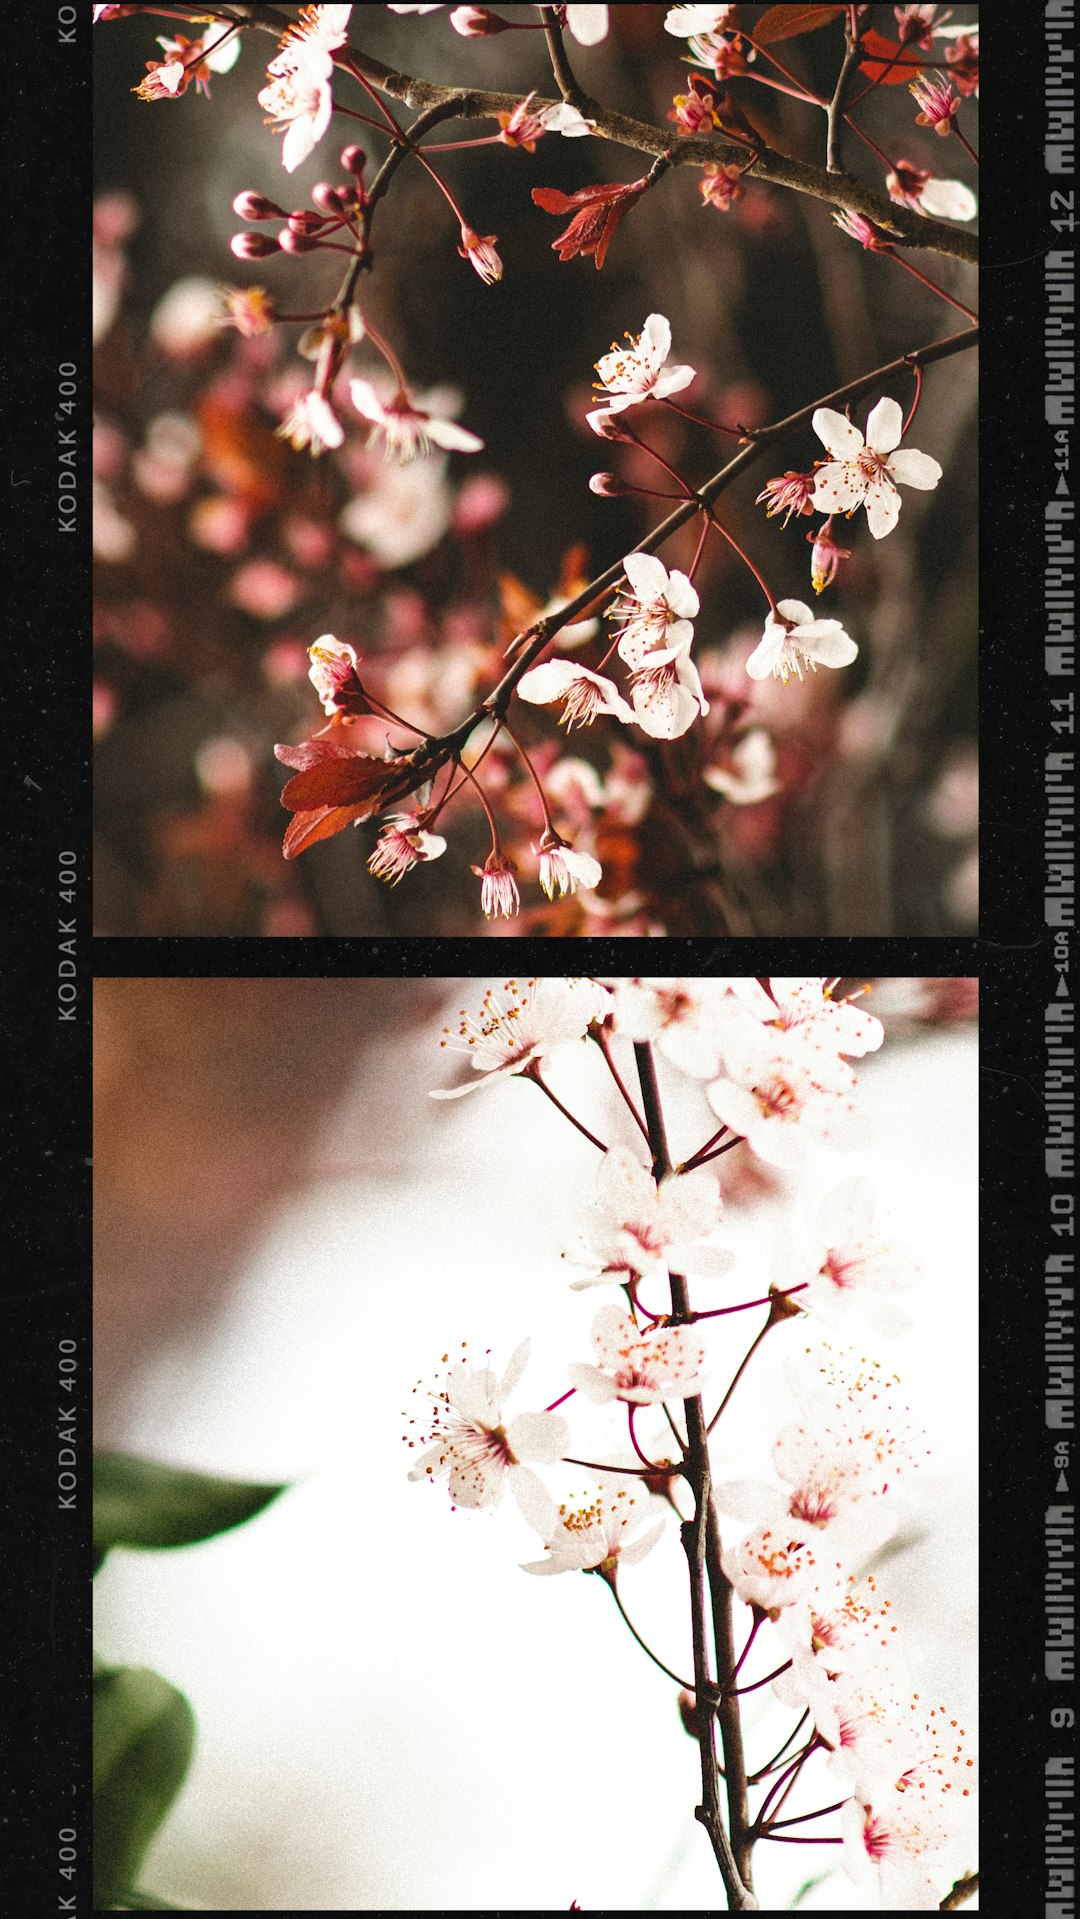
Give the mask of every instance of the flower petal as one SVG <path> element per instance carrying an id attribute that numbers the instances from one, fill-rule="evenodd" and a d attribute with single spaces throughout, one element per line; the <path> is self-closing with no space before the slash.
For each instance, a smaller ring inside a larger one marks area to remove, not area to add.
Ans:
<path id="1" fill-rule="evenodd" d="M 914 449 L 900 449 L 894 453 L 889 463 L 889 472 L 892 479 L 921 490 L 929 490 L 936 487 L 942 476 L 942 468 L 936 460 Z"/>
<path id="2" fill-rule="evenodd" d="M 512 1354 L 502 1378 L 494 1392 L 494 1404 L 500 1408 L 519 1382 L 527 1364 L 531 1349 L 531 1340 L 527 1337 L 519 1343 Z"/>
<path id="3" fill-rule="evenodd" d="M 688 576 L 678 570 L 672 570 L 669 575 L 665 593 L 666 603 L 679 620 L 693 620 L 698 614 L 700 607 L 699 597 Z"/>
<path id="4" fill-rule="evenodd" d="M 623 568 L 636 597 L 642 602 L 651 602 L 664 597 L 668 582 L 667 570 L 657 556 L 650 553 L 632 552 L 623 558 Z"/>
<path id="5" fill-rule="evenodd" d="M 879 539 L 887 535 L 895 525 L 899 515 L 901 504 L 900 495 L 885 474 L 878 474 L 868 487 L 865 500 L 869 528 L 873 538 Z"/>
<path id="6" fill-rule="evenodd" d="M 899 445 L 903 430 L 903 413 L 897 401 L 889 397 L 884 397 L 876 403 L 869 416 L 867 423 L 867 445 L 878 454 L 887 454 Z"/>
<path id="7" fill-rule="evenodd" d="M 451 421 L 428 417 L 424 430 L 427 438 L 446 449 L 474 452 L 483 448 L 484 442 L 476 435 Z"/>
<path id="8" fill-rule="evenodd" d="M 919 196 L 920 208 L 933 217 L 967 221 L 975 218 L 978 211 L 978 203 L 976 197 L 968 187 L 959 181 L 931 178 L 924 186 Z"/>
<path id="9" fill-rule="evenodd" d="M 535 1412 L 518 1414 L 506 1427 L 507 1443 L 518 1460 L 526 1459 L 549 1463 L 560 1459 L 569 1440 L 569 1429 L 565 1420 L 559 1415 L 548 1412 Z"/>
<path id="10" fill-rule="evenodd" d="M 852 460 L 862 451 L 864 444 L 863 434 L 845 416 L 830 408 L 817 408 L 812 417 L 812 428 L 835 459 Z"/>
<path id="11" fill-rule="evenodd" d="M 855 467 L 845 463 L 827 463 L 818 469 L 810 495 L 813 506 L 826 513 L 847 512 L 858 506 L 864 495 L 866 483 Z"/>
<path id="12" fill-rule="evenodd" d="M 653 313 L 647 317 L 640 336 L 640 343 L 650 359 L 660 366 L 666 359 L 671 349 L 671 330 L 669 320 L 661 314 Z"/>

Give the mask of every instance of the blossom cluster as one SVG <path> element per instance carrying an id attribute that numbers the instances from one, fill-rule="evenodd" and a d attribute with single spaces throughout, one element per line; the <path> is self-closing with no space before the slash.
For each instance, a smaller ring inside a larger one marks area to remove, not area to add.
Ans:
<path id="1" fill-rule="evenodd" d="M 450 1100 L 516 1077 L 551 1093 L 547 1077 L 556 1059 L 591 1042 L 628 1104 L 634 1104 L 615 1061 L 649 1048 L 669 1070 L 700 1086 L 721 1127 L 690 1160 L 660 1174 L 639 1147 L 603 1143 L 555 1101 L 601 1152 L 593 1214 L 573 1255 L 573 1290 L 609 1284 L 623 1294 L 592 1318 L 590 1358 L 573 1357 L 547 1406 L 510 1411 L 530 1353 L 528 1338 L 517 1347 L 502 1377 L 462 1355 L 429 1393 L 432 1412 L 413 1415 L 406 1441 L 422 1449 L 409 1478 L 447 1481 L 454 1507 L 495 1507 L 507 1490 L 546 1551 L 522 1564 L 534 1576 L 587 1571 L 622 1593 L 622 1577 L 686 1518 L 681 1481 L 691 1482 L 688 1404 L 720 1399 L 719 1421 L 731 1396 L 718 1390 L 710 1324 L 719 1316 L 767 1304 L 768 1316 L 743 1364 L 772 1326 L 786 1323 L 792 1415 L 775 1428 L 772 1480 L 713 1477 L 715 1504 L 723 1519 L 722 1574 L 749 1615 L 750 1633 L 737 1672 L 761 1631 L 771 1643 L 764 1678 L 739 1684 L 752 1693 L 766 1684 L 803 1727 L 803 1743 L 779 1781 L 823 1770 L 849 1875 L 875 1889 L 886 1909 L 937 1907 L 977 1777 L 971 1737 L 953 1714 L 921 1693 L 891 1604 L 866 1566 L 901 1523 L 907 1487 L 929 1457 L 928 1439 L 897 1375 L 881 1360 L 823 1335 L 825 1327 L 861 1309 L 880 1332 L 903 1324 L 891 1299 L 919 1278 L 916 1250 L 881 1219 L 869 1181 L 848 1175 L 794 1217 L 776 1241 L 769 1299 L 739 1302 L 738 1263 L 726 1245 L 718 1153 L 738 1144 L 767 1166 L 797 1166 L 807 1145 L 837 1140 L 857 1087 L 853 1064 L 880 1049 L 883 1026 L 858 995 L 841 996 L 827 977 L 511 979 L 444 1033 L 443 1046 L 468 1058 L 468 1076 L 431 1097 Z M 591 1490 L 560 1493 L 553 1478 L 606 1446 L 609 1456 Z M 591 1407 L 623 1412 L 627 1446 L 578 1435 Z M 768 1834 L 774 1790 L 767 1769 L 757 1827 Z M 662 1412 L 669 1423 L 642 1442 L 634 1421 Z M 727 1461 L 740 1457 L 729 1415 L 719 1431 Z M 675 1307 L 691 1287 L 696 1311 Z"/>
<path id="2" fill-rule="evenodd" d="M 916 379 L 910 406 L 856 381 L 823 404 L 770 427 L 707 402 L 708 373 L 672 358 L 672 324 L 658 311 L 596 361 L 596 401 L 574 424 L 626 450 L 624 471 L 593 473 L 589 486 L 600 497 L 674 500 L 677 508 L 590 583 L 583 548 L 570 592 L 542 592 L 508 638 L 509 670 L 478 625 L 495 621 L 494 564 L 474 594 L 481 610 L 443 675 L 431 661 L 419 687 L 391 661 L 386 678 L 407 681 L 403 700 L 368 656 L 359 682 L 361 632 L 308 636 L 338 616 L 312 609 L 305 643 L 327 726 L 312 739 L 292 727 L 276 754 L 295 774 L 284 786 L 286 860 L 355 824 L 378 823 L 367 870 L 391 884 L 447 851 L 446 808 L 487 824 L 492 843 L 469 850 L 483 916 L 553 933 L 668 930 L 646 846 L 676 772 L 695 788 L 687 865 L 711 873 L 701 840 L 723 855 L 740 840 L 763 855 L 819 770 L 809 761 L 830 740 L 828 691 L 819 699 L 822 738 L 808 752 L 800 683 L 859 660 L 861 646 L 838 617 L 823 617 L 738 543 L 723 498 L 729 476 L 681 470 L 686 433 L 731 434 L 754 458 L 810 420 L 828 458 L 768 477 L 758 497 L 770 516 L 822 516 L 809 532 L 811 589 L 821 594 L 855 555 L 839 541 L 836 524 L 862 510 L 875 542 L 897 527 L 902 487 L 931 492 L 943 476 L 939 460 L 906 444 L 924 382 L 918 352 L 901 363 Z M 355 143 L 340 150 L 341 177 L 310 186 L 310 204 L 289 206 L 259 187 L 237 193 L 233 258 L 251 263 L 337 251 L 349 260 L 340 291 L 315 312 L 286 314 L 267 285 L 190 289 L 177 306 L 178 358 L 209 359 L 222 324 L 251 348 L 244 381 L 211 394 L 204 417 L 214 423 L 257 384 L 287 448 L 321 462 L 316 496 L 364 562 L 350 569 L 363 586 L 423 559 L 446 536 L 484 535 L 510 505 L 506 487 L 491 473 L 462 481 L 468 508 L 454 512 L 451 464 L 472 466 L 485 447 L 475 410 L 492 396 L 422 389 L 380 316 L 395 303 L 367 297 L 381 206 L 402 168 L 435 187 L 453 216 L 447 262 L 459 256 L 488 289 L 514 276 L 498 237 L 441 174 L 441 153 L 485 145 L 522 167 L 549 137 L 573 139 L 579 159 L 611 135 L 605 111 L 568 79 L 564 62 L 619 37 L 623 24 L 606 6 L 554 6 L 511 21 L 489 7 L 394 6 L 402 37 L 450 28 L 465 40 L 529 31 L 550 51 L 560 99 L 544 101 L 538 85 L 469 108 L 492 128 L 474 138 L 429 141 L 446 100 L 409 127 L 385 69 L 357 48 L 363 10 L 350 5 L 303 5 L 253 88 L 286 183 L 321 150 L 343 113 L 389 143 L 382 161 Z M 698 159 L 702 200 L 753 232 L 770 225 L 768 147 L 760 124 L 741 104 L 770 63 L 737 7 L 671 6 L 651 26 L 694 69 L 671 99 L 672 142 L 716 136 L 723 160 Z M 897 7 L 894 42 L 859 16 L 857 48 L 864 95 L 907 79 L 921 125 L 975 157 L 961 123 L 978 88 L 978 31 L 933 8 Z M 869 251 L 891 257 L 964 314 L 969 311 L 903 257 L 913 212 L 935 221 L 975 216 L 971 187 L 936 175 L 923 154 L 893 159 L 871 141 L 902 227 L 842 210 L 838 222 Z M 563 263 L 586 257 L 602 268 L 621 228 L 672 165 L 667 144 L 642 178 L 531 188 L 531 204 L 568 222 L 551 245 Z M 220 437 L 233 443 L 204 457 L 216 476 L 243 468 L 253 502 L 200 501 L 199 542 L 214 552 L 236 551 L 278 487 L 278 451 L 235 449 L 266 435 L 233 417 Z M 165 39 L 135 92 L 146 103 L 202 94 L 234 64 L 252 21 L 208 23 L 198 39 Z M 765 596 L 754 645 L 717 630 L 723 607 L 708 591 L 718 552 L 743 564 Z M 201 477 L 203 417 L 194 433 L 166 430 L 144 467 L 163 490 Z M 299 584 L 284 558 L 240 568 L 239 603 L 266 619 Z M 125 564 L 138 538 L 104 475 L 94 477 L 98 552 L 107 564 Z M 701 537 L 684 571 L 655 552 L 683 526 Z M 309 369 L 277 367 L 274 342 L 293 321 L 304 325 L 294 347 Z M 563 749 L 568 736 L 595 723 L 599 763 Z M 546 904 L 522 909 L 521 866 L 531 866 Z M 95 24 L 127 18 L 141 9 L 96 5 Z M 565 733 L 544 732 L 536 707 L 557 707 Z M 116 699 L 107 685 L 98 698 L 101 730 L 109 729 Z M 680 439 L 655 445 L 643 435 L 656 422 Z M 122 266 L 101 248 L 99 283 Z M 753 822 L 732 815 L 782 801 Z M 801 16 L 784 29 L 794 38 L 811 29 Z M 387 464 L 378 478 L 364 456 L 374 452 Z M 776 683 L 791 716 L 777 719 Z"/>

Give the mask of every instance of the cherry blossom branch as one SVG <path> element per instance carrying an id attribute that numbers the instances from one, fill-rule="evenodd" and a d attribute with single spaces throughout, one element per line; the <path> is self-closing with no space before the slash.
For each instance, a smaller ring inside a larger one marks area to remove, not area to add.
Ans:
<path id="1" fill-rule="evenodd" d="M 736 1697 L 722 1690 L 717 1711 L 722 1746 L 729 1821 L 736 1857 L 745 1878 L 749 1876 L 753 1842 L 749 1830 L 748 1807 L 748 1787 L 740 1706 Z M 710 1496 L 706 1532 L 706 1564 L 709 1582 L 714 1638 L 718 1668 L 729 1673 L 733 1670 L 735 1657 L 734 1642 L 733 1591 L 722 1567 L 722 1543 L 714 1501 Z"/>
<path id="2" fill-rule="evenodd" d="M 694 1814 L 707 1830 L 726 1890 L 730 1910 L 759 1910 L 750 1879 L 750 1849 L 739 1832 L 740 1855 L 737 1860 L 720 1808 L 713 1726 L 715 1705 L 723 1703 L 710 1672 L 706 1630 L 704 1577 L 709 1526 L 712 1520 L 711 1471 L 702 1399 L 698 1395 L 683 1401 L 688 1435 L 683 1471 L 695 1499 L 694 1517 L 683 1523 L 681 1531 L 690 1579 L 695 1684 L 693 1690 L 700 1709 L 697 1715 L 703 1801 Z M 658 1183 L 672 1168 L 652 1048 L 648 1042 L 634 1043 L 634 1053 L 653 1161 L 653 1174 Z M 673 1318 L 684 1324 L 692 1312 L 686 1277 L 672 1272 L 670 1280 Z M 718 1644 L 715 1651 L 718 1664 L 725 1658 Z M 728 1703 L 738 1713 L 737 1700 Z"/>
<path id="3" fill-rule="evenodd" d="M 977 325 L 905 354 L 812 401 L 781 420 L 754 432 L 753 439 L 636 545 L 635 551 L 653 553 L 693 516 L 724 492 L 766 449 L 807 423 L 820 406 L 834 407 L 857 398 L 897 373 L 933 363 L 975 346 L 980 335 Z M 418 785 L 447 758 L 458 755 L 477 726 L 489 718 L 501 719 L 518 682 L 564 626 L 601 610 L 617 591 L 625 574 L 620 558 L 557 611 L 546 615 L 514 640 L 517 656 L 489 696 L 453 731 L 408 755 Z"/>
<path id="4" fill-rule="evenodd" d="M 755 177 L 889 226 L 906 245 L 925 248 L 971 264 L 978 261 L 978 237 L 903 207 L 853 178 L 805 163 L 763 146 L 755 162 Z M 440 85 L 391 68 L 349 45 L 339 53 L 375 87 L 417 111 L 454 102 L 456 114 L 463 119 L 494 119 L 501 113 L 511 113 L 520 103 L 520 94 Z M 595 137 L 657 157 L 671 151 L 673 164 L 701 167 L 712 162 L 745 164 L 746 146 L 720 135 L 686 135 L 673 147 L 669 131 L 611 110 L 584 96 L 589 107 L 589 118 L 595 120 Z M 190 15 L 204 20 L 206 15 L 280 36 L 293 22 L 277 9 L 234 2 L 227 6 L 191 6 Z M 560 102 L 537 97 L 533 109 L 538 113 Z"/>

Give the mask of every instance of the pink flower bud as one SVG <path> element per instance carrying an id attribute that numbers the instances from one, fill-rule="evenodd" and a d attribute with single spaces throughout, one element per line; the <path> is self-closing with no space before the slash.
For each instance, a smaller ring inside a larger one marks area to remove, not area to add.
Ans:
<path id="1" fill-rule="evenodd" d="M 320 182 L 311 189 L 311 197 L 315 205 L 325 214 L 336 215 L 340 210 L 340 203 L 337 188 L 325 182 Z"/>
<path id="2" fill-rule="evenodd" d="M 614 473 L 601 471 L 591 475 L 588 483 L 590 491 L 602 497 L 619 497 L 627 495 L 631 490 Z"/>
<path id="3" fill-rule="evenodd" d="M 487 9 L 469 6 L 461 6 L 453 10 L 450 17 L 451 24 L 456 32 L 465 37 L 484 37 L 500 33 L 507 29 L 507 23 Z"/>
<path id="4" fill-rule="evenodd" d="M 251 221 L 261 221 L 276 217 L 283 217 L 284 210 L 261 194 L 250 190 L 244 190 L 236 195 L 232 204 L 232 209 L 239 217 Z"/>
<path id="5" fill-rule="evenodd" d="M 306 209 L 300 209 L 288 214 L 288 230 L 295 234 L 306 235 L 318 234 L 326 224 L 324 215 L 314 213 Z"/>
<path id="6" fill-rule="evenodd" d="M 288 226 L 280 230 L 278 238 L 279 249 L 290 255 L 302 254 L 316 249 L 318 243 L 317 240 Z"/>
<path id="7" fill-rule="evenodd" d="M 367 156 L 365 152 L 359 145 L 351 144 L 342 151 L 340 158 L 340 164 L 344 170 L 358 177 L 362 176 L 366 168 Z"/>
<path id="8" fill-rule="evenodd" d="M 230 244 L 231 250 L 235 256 L 241 259 L 252 259 L 261 258 L 279 250 L 279 242 L 267 236 L 244 232 L 233 235 Z"/>

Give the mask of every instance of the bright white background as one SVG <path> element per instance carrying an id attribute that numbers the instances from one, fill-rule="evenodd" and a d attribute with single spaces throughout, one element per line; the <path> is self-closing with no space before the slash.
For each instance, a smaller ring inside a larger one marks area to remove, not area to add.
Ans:
<path id="1" fill-rule="evenodd" d="M 699 1786 L 696 1747 L 679 1728 L 670 1684 L 631 1643 L 599 1579 L 530 1579 L 518 1567 L 541 1548 L 509 1501 L 497 1513 L 451 1513 L 445 1486 L 408 1483 L 407 1419 L 445 1352 L 491 1348 L 499 1369 L 527 1332 L 534 1352 L 511 1411 L 543 1406 L 565 1389 L 565 1360 L 587 1358 L 591 1316 L 614 1292 L 570 1293 L 560 1251 L 573 1249 L 592 1194 L 597 1155 L 530 1086 L 512 1079 L 447 1107 L 427 1094 L 458 1077 L 458 1060 L 438 1051 L 438 1021 L 363 1053 L 353 1083 L 307 1154 L 311 1178 L 256 1230 L 218 1310 L 144 1351 L 109 1406 L 107 1443 L 204 1470 L 296 1484 L 264 1517 L 236 1533 L 178 1553 L 115 1553 L 98 1579 L 97 1648 L 109 1662 L 151 1665 L 189 1694 L 200 1730 L 192 1773 L 142 1875 L 145 1887 L 194 1908 L 395 1910 L 715 1909 L 723 1898 L 706 1838 L 692 1818 Z M 976 1046 L 968 1026 L 907 1031 L 859 1066 L 859 1152 L 812 1158 L 804 1178 L 821 1190 L 854 1165 L 866 1172 L 924 1258 L 925 1280 L 903 1300 L 916 1325 L 887 1342 L 859 1322 L 826 1336 L 889 1360 L 930 1431 L 934 1460 L 904 1495 L 902 1535 L 879 1574 L 927 1700 L 947 1702 L 971 1731 L 976 1698 Z M 691 1672 L 683 1555 L 674 1529 L 621 1586 L 631 1617 L 671 1666 Z M 790 1412 L 781 1365 L 808 1330 L 804 1320 L 773 1332 L 732 1404 L 746 1459 L 724 1448 L 717 1477 L 767 1468 L 767 1443 Z M 694 1304 L 723 1304 L 764 1291 L 773 1215 L 731 1205 L 726 1238 L 741 1256 L 738 1271 Z M 561 1053 L 550 1079 L 596 1131 L 630 1143 L 592 1047 Z M 784 1909 L 802 1881 L 838 1863 L 839 1848 L 761 1845 L 755 1859 L 761 1906 Z M 675 1156 L 686 1156 L 712 1129 L 668 1073 L 663 1080 Z M 713 1348 L 720 1388 L 764 1316 L 757 1311 L 726 1320 Z M 868 1911 L 867 1898 L 836 1869 L 800 1909 Z M 792 1723 L 788 1714 L 750 1722 L 750 1759 L 766 1760 Z M 477 1007 L 484 982 L 454 982 L 452 1003 Z M 973 1836 L 948 1863 L 958 1874 L 977 1865 Z M 819 1772 L 819 1793 L 788 1812 L 842 1797 Z M 589 1477 L 566 1467 L 560 1490 L 582 1490 Z M 361 1170 L 320 1179 L 327 1162 Z"/>

